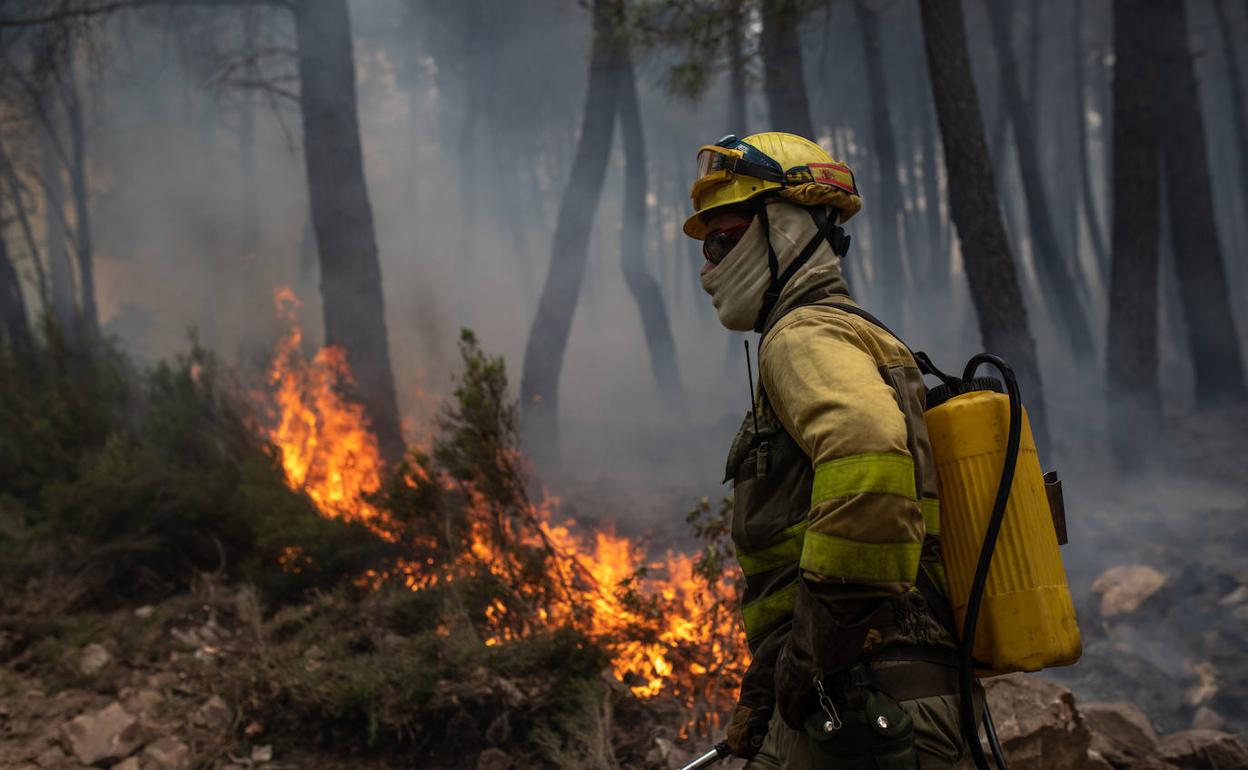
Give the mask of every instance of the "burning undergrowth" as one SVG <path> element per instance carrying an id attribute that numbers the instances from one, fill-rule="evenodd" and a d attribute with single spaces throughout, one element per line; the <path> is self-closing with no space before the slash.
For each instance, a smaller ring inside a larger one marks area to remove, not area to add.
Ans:
<path id="1" fill-rule="evenodd" d="M 706 547 L 697 555 L 668 552 L 652 559 L 642 545 L 609 530 L 587 531 L 560 516 L 555 498 L 532 499 L 519 445 L 517 407 L 510 401 L 503 360 L 484 354 L 470 331 L 460 337 L 463 367 L 453 393 L 438 411 L 429 445 L 412 449 L 398 466 L 386 472 L 360 407 L 342 396 L 351 386 L 341 351 L 322 350 L 310 358 L 303 353 L 301 333 L 293 318 L 293 295 L 279 293 L 279 307 L 289 326 L 268 375 L 268 438 L 276 448 L 290 486 L 310 498 L 324 517 L 359 523 L 402 552 L 387 565 L 353 576 L 355 590 L 387 592 L 400 588 L 413 594 L 435 635 L 462 640 L 502 659 L 539 639 L 575 639 L 582 658 L 602 653 L 613 678 L 639 699 L 661 698 L 676 701 L 685 711 L 685 729 L 703 734 L 717 726 L 748 659 L 735 610 L 736 586 L 724 561 L 729 552 L 725 514 L 703 501 L 688 517 Z M 316 569 L 316 563 L 292 544 L 280 557 L 286 570 Z M 578 665 L 567 658 L 555 667 Z"/>

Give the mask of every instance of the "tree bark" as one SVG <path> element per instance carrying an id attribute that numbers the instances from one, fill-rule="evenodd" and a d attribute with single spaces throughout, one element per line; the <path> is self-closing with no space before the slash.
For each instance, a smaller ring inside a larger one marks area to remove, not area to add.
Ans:
<path id="1" fill-rule="evenodd" d="M 618 21 L 621 10 L 618 0 L 594 0 L 592 14 L 592 45 L 585 108 L 568 183 L 559 208 L 548 270 L 526 346 L 521 382 L 521 403 L 525 437 L 530 451 L 542 460 L 557 461 L 557 422 L 559 377 L 587 259 L 594 216 L 601 196 L 612 139 L 620 80 L 615 76 L 619 57 Z"/>
<path id="2" fill-rule="evenodd" d="M 1004 86 L 1005 105 L 1009 112 L 1014 134 L 1019 163 L 1019 169 L 1027 202 L 1028 219 L 1035 251 L 1036 269 L 1042 292 L 1069 348 L 1077 361 L 1086 359 L 1094 352 L 1091 325 L 1087 311 L 1080 302 L 1074 274 L 1062 254 L 1047 198 L 1036 139 L 1033 132 L 1033 123 L 1023 95 L 1011 40 L 1008 7 L 998 2 L 988 0 L 987 5 L 993 40 Z"/>
<path id="3" fill-rule="evenodd" d="M 79 324 L 77 316 L 66 228 L 62 176 L 63 163 L 57 151 L 52 122 L 51 100 L 45 98 L 41 109 L 45 119 L 39 127 L 41 171 L 44 195 L 44 232 L 49 282 L 51 314 L 59 333 L 72 343 Z M 56 84 L 44 82 L 45 93 Z"/>
<path id="4" fill-rule="evenodd" d="M 861 0 L 856 0 L 854 7 L 861 31 L 865 60 L 872 132 L 880 192 L 878 207 L 875 263 L 879 272 L 876 284 L 876 294 L 885 318 L 900 322 L 906 288 L 909 283 L 898 235 L 899 221 L 904 212 L 898 173 L 898 153 L 891 116 L 881 43 L 879 14 Z"/>
<path id="5" fill-rule="evenodd" d="M 951 212 L 957 231 L 984 347 L 1003 356 L 1015 369 L 1027 405 L 1035 438 L 1042 450 L 1048 446 L 1047 418 L 1034 341 L 1030 333 L 1016 269 L 1001 218 L 998 197 L 969 59 L 961 0 L 927 0 L 920 4 L 928 67 L 943 144 Z"/>
<path id="6" fill-rule="evenodd" d="M 239 167 L 242 186 L 239 202 L 239 222 L 238 233 L 240 254 L 250 268 L 258 261 L 259 211 L 255 169 L 255 128 L 256 96 L 250 89 L 240 94 L 239 135 Z M 243 48 L 246 56 L 253 57 L 244 68 L 244 77 L 251 82 L 258 82 L 260 78 L 259 69 L 253 58 L 258 55 L 259 35 L 259 8 L 243 6 L 240 10 L 242 16 Z"/>
<path id="7" fill-rule="evenodd" d="M 1245 88 L 1239 62 L 1239 47 L 1243 45 L 1243 41 L 1234 39 L 1232 22 L 1228 15 L 1228 0 L 1213 0 L 1213 6 L 1216 16 L 1218 33 L 1224 57 L 1227 78 L 1232 100 L 1228 107 L 1237 144 L 1238 173 L 1244 216 L 1248 218 L 1248 118 L 1244 115 L 1248 107 L 1248 93 Z"/>
<path id="8" fill-rule="evenodd" d="M 88 188 L 85 128 L 75 66 L 71 58 L 66 68 L 66 108 L 70 132 L 71 152 L 70 172 L 76 220 L 76 252 L 78 264 L 79 292 L 79 316 L 83 337 L 90 339 L 99 336 L 99 323 L 95 292 L 93 242 Z"/>
<path id="9" fill-rule="evenodd" d="M 1112 446 L 1117 463 L 1124 468 L 1138 467 L 1147 455 L 1140 431 L 1160 426 L 1161 406 L 1158 365 L 1159 247 L 1161 213 L 1159 124 L 1162 120 L 1155 87 L 1160 73 L 1154 53 L 1154 39 L 1147 16 L 1154 15 L 1155 3 L 1139 3 L 1132 0 L 1114 0 L 1113 163 L 1112 265 L 1110 279 L 1106 363 L 1106 378 Z"/>
<path id="10" fill-rule="evenodd" d="M 762 4 L 762 27 L 760 43 L 764 70 L 764 82 L 772 126 L 768 130 L 791 132 L 814 141 L 815 137 L 805 85 L 798 20 L 800 0 L 767 0 Z"/>
<path id="11" fill-rule="evenodd" d="M 3 341 L 7 343 L 16 360 L 25 365 L 33 365 L 33 341 L 29 326 L 26 306 L 17 272 L 11 260 L 3 230 L 0 228 L 0 323 L 2 323 Z"/>
<path id="12" fill-rule="evenodd" d="M 729 81 L 729 104 L 728 119 L 729 131 L 743 137 L 749 134 L 747 111 L 747 98 L 746 65 L 744 50 L 745 34 L 745 14 L 743 0 L 730 0 L 728 9 L 729 17 L 728 39 Z"/>
<path id="13" fill-rule="evenodd" d="M 1089 149 L 1087 118 L 1088 109 L 1085 71 L 1087 52 L 1083 38 L 1085 19 L 1084 0 L 1074 0 L 1074 43 L 1076 54 L 1074 63 L 1077 139 L 1080 164 L 1081 195 L 1083 200 L 1082 211 L 1102 280 L 1106 278 L 1103 268 L 1109 261 L 1100 217 L 1097 212 L 1096 198 L 1091 173 L 1092 166 Z"/>
<path id="14" fill-rule="evenodd" d="M 621 230 L 621 263 L 626 284 L 637 305 L 649 352 L 651 367 L 657 386 L 664 396 L 675 399 L 680 392 L 679 373 L 669 318 L 658 282 L 647 270 L 645 260 L 645 237 L 647 218 L 646 198 L 648 187 L 644 133 L 640 113 L 633 65 L 626 43 L 622 43 L 620 55 L 619 114 L 625 161 L 624 209 Z"/>
<path id="15" fill-rule="evenodd" d="M 1239 338 L 1230 302 L 1215 220 L 1203 117 L 1190 44 L 1184 3 L 1161 1 L 1161 28 L 1168 32 L 1154 43 L 1162 60 L 1161 83 L 1168 116 L 1183 118 L 1162 120 L 1162 139 L 1167 197 L 1170 213 L 1172 244 L 1178 267 L 1178 278 L 1184 318 L 1195 375 L 1197 404 L 1202 407 L 1247 400 Z"/>
<path id="16" fill-rule="evenodd" d="M 354 396 L 362 403 L 386 461 L 395 462 L 404 452 L 388 344 L 380 266 L 366 183 L 358 122 L 350 20 L 346 0 L 301 0 L 294 5 L 304 149 L 311 214 L 318 248 L 326 346 L 342 347 L 355 380 Z"/>

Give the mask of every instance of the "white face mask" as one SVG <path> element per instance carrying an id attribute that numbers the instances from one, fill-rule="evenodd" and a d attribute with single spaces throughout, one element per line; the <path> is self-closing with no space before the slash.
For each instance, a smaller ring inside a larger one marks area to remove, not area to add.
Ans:
<path id="1" fill-rule="evenodd" d="M 733 331 L 752 331 L 758 319 L 771 278 L 768 266 L 768 246 L 761 219 L 757 215 L 740 240 L 718 265 L 701 275 L 702 286 L 711 297 L 722 325 Z M 771 242 L 776 254 L 780 272 L 784 272 L 811 239 L 818 236 L 818 231 L 808 211 L 789 202 L 774 202 L 768 206 Z M 826 243 L 821 243 L 807 263 L 787 284 L 792 286 L 811 266 L 840 263 Z"/>
<path id="2" fill-rule="evenodd" d="M 770 282 L 767 253 L 767 241 L 761 218 L 756 216 L 734 248 L 714 267 L 701 275 L 702 288 L 710 295 L 722 325 L 733 331 L 749 331 L 753 329 L 763 304 L 765 292 Z"/>

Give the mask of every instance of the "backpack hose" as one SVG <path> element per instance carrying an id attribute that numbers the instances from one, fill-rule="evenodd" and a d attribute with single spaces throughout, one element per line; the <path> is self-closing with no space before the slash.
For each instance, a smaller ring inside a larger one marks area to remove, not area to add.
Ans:
<path id="1" fill-rule="evenodd" d="M 974 673 L 973 647 L 980 608 L 993 555 L 1002 524 L 1017 465 L 1022 430 L 1021 397 L 1013 369 L 999 356 L 983 353 L 970 358 L 961 379 L 970 381 L 979 365 L 985 363 L 990 364 L 1001 373 L 1006 386 L 1009 402 L 1009 423 L 1004 462 L 994 504 L 979 555 L 970 591 L 964 623 L 960 636 L 960 706 L 962 729 L 977 770 L 988 770 L 987 761 L 980 743 L 973 705 Z M 1000 770 L 1007 770 L 1007 764 L 997 736 L 985 694 L 983 721 L 994 760 Z"/>

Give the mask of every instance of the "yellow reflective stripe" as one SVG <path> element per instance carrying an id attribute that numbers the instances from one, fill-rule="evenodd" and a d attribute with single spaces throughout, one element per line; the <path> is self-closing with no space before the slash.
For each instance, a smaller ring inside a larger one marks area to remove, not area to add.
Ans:
<path id="1" fill-rule="evenodd" d="M 844 498 L 863 493 L 878 493 L 899 495 L 913 500 L 917 498 L 914 463 L 910 457 L 891 453 L 868 453 L 846 457 L 822 463 L 815 470 L 811 502 L 812 507 L 830 499 Z"/>
<path id="2" fill-rule="evenodd" d="M 866 543 L 809 530 L 805 536 L 800 566 L 804 570 L 850 582 L 873 583 L 914 582 L 921 556 L 921 542 Z"/>
<path id="3" fill-rule="evenodd" d="M 769 546 L 747 553 L 738 553 L 738 561 L 745 576 L 755 575 L 795 563 L 800 559 L 802 548 L 802 538 L 809 522 L 804 520 L 783 530 Z"/>
<path id="4" fill-rule="evenodd" d="M 794 610 L 797 587 L 797 582 L 795 581 L 775 592 L 760 598 L 744 606 L 742 610 L 747 639 L 753 639 L 765 633 L 791 616 Z"/>
<path id="5" fill-rule="evenodd" d="M 923 498 L 918 501 L 924 522 L 926 535 L 939 536 L 940 532 L 940 504 L 938 499 L 932 498 Z"/>

